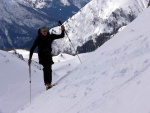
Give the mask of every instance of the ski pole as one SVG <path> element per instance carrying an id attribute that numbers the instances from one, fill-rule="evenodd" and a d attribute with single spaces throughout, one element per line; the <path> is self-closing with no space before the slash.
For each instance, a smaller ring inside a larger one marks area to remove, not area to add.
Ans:
<path id="1" fill-rule="evenodd" d="M 29 77 L 30 89 L 30 105 L 31 103 L 31 66 L 29 64 Z"/>
<path id="2" fill-rule="evenodd" d="M 67 37 L 69 40 L 77 56 L 80 62 L 81 64 L 82 62 L 79 56 L 72 43 L 66 31 L 64 31 L 67 36 Z M 61 25 L 62 25 L 62 23 L 59 19 L 58 23 Z"/>

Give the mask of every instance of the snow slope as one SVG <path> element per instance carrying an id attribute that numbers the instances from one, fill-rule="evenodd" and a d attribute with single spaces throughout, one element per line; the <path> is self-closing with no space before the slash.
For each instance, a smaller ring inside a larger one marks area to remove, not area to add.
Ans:
<path id="1" fill-rule="evenodd" d="M 13 113 L 18 109 L 25 104 L 27 104 L 29 101 L 29 75 L 28 66 L 26 62 L 20 59 L 13 54 L 6 52 L 0 50 L 0 72 L 1 70 L 0 79 L 0 91 L 1 89 L 0 98 L 0 113 Z M 32 67 L 32 80 L 33 78 L 32 85 L 33 89 L 32 92 L 32 96 L 34 96 L 41 91 L 42 91 L 43 87 L 42 76 L 41 77 L 42 72 L 38 69 L 36 67 Z"/>
<path id="2" fill-rule="evenodd" d="M 16 113 L 18 109 L 22 108 L 25 105 L 29 103 L 30 97 L 30 92 L 29 73 L 29 68 L 27 64 L 27 61 L 29 56 L 29 52 L 24 50 L 17 50 L 17 53 L 23 54 L 24 60 L 19 59 L 16 55 L 11 52 L 10 53 L 3 51 L 0 50 L 0 91 L 1 89 L 0 98 L 0 113 Z M 54 57 L 55 65 L 53 65 L 53 82 L 55 82 L 58 80 L 59 80 L 65 75 L 75 68 L 78 64 L 78 61 L 76 64 L 76 60 L 77 60 L 75 57 L 63 54 L 60 56 L 58 56 Z M 34 52 L 32 60 L 31 75 L 31 82 L 32 80 L 31 89 L 32 99 L 34 98 L 42 92 L 45 91 L 45 85 L 44 87 L 43 77 L 42 66 L 37 63 L 38 61 L 37 54 L 35 53 Z M 71 59 L 74 59 L 74 62 L 69 63 Z M 59 66 L 58 63 L 57 63 L 59 60 Z"/>
<path id="3" fill-rule="evenodd" d="M 83 62 L 76 70 L 71 72 L 66 78 L 59 82 L 59 85 L 49 90 L 44 92 L 38 96 L 32 101 L 31 105 L 25 106 L 16 113 L 51 113 L 49 112 L 56 113 L 116 113 L 150 113 L 150 81 L 149 83 L 150 75 L 149 77 L 150 69 L 150 31 L 149 33 L 150 25 L 149 21 L 150 15 L 149 16 L 150 8 L 149 8 L 134 21 L 123 30 L 93 53 L 87 54 L 82 57 Z"/>

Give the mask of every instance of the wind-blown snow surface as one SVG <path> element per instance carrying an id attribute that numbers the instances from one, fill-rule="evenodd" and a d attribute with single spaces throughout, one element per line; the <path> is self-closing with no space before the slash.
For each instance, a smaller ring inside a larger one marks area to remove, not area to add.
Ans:
<path id="1" fill-rule="evenodd" d="M 64 113 L 126 113 L 150 113 L 150 81 L 149 83 L 150 77 L 149 75 L 150 71 L 150 25 L 149 21 L 150 15 L 149 16 L 150 9 L 148 9 L 133 22 L 122 31 L 113 38 L 107 42 L 97 50 L 90 54 L 84 56 L 84 60 L 82 64 L 74 71 L 67 76 L 64 80 L 60 81 L 58 85 L 49 90 L 44 92 L 37 97 L 30 105 L 26 106 L 18 111 L 17 113 Z"/>

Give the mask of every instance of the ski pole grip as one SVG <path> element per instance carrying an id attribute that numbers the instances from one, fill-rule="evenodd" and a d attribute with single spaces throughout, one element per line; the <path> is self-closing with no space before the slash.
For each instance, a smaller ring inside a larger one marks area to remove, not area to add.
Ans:
<path id="1" fill-rule="evenodd" d="M 62 22 L 60 20 L 58 21 L 59 25 L 62 25 Z"/>

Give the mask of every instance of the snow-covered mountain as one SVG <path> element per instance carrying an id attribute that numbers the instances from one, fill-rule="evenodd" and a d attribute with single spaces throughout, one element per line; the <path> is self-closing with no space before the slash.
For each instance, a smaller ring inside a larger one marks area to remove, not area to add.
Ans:
<path id="1" fill-rule="evenodd" d="M 1 13 L 0 18 L 0 48 L 12 48 L 12 46 L 19 47 L 23 46 L 24 44 L 28 42 L 34 37 L 35 37 L 36 33 L 35 32 L 37 31 L 38 27 L 44 24 L 49 24 L 51 27 L 51 25 L 53 21 L 52 20 L 50 25 L 49 17 L 45 14 L 44 13 L 33 8 L 20 3 L 16 0 L 1 0 L 0 9 Z"/>
<path id="2" fill-rule="evenodd" d="M 37 30 L 41 25 L 48 25 L 49 28 L 54 25 L 56 25 L 56 21 L 62 17 L 68 17 L 65 15 L 72 15 L 72 11 L 75 12 L 82 6 L 91 0 L 56 0 L 58 1 L 50 0 L 6 0 L 2 0 L 0 6 L 1 13 L 0 18 L 0 49 L 8 48 L 12 48 L 13 45 L 16 48 L 30 48 L 36 36 Z M 143 10 L 147 8 L 148 0 L 132 0 L 134 1 L 126 0 L 127 1 L 121 0 L 93 0 L 89 3 L 76 14 L 71 18 L 68 19 L 65 23 L 66 29 L 69 37 L 72 41 L 73 45 L 78 52 L 81 53 L 92 51 L 99 47 L 106 41 L 112 37 L 121 27 L 126 25 L 134 20 Z M 53 48 L 54 54 L 59 54 L 57 53 L 63 52 L 71 54 L 75 53 L 74 49 L 70 46 L 70 42 L 66 36 L 63 40 L 59 40 L 53 43 Z"/>
<path id="3" fill-rule="evenodd" d="M 74 46 L 80 54 L 81 53 L 88 52 L 94 50 L 100 46 L 107 40 L 111 38 L 121 27 L 125 26 L 131 22 L 142 12 L 147 8 L 149 0 L 93 0 L 84 7 L 75 15 L 71 18 L 66 21 L 65 23 L 66 29 L 68 33 L 69 38 L 71 39 Z M 57 54 L 59 50 L 60 51 L 68 53 L 75 53 L 73 49 L 70 45 L 70 43 L 67 37 L 65 39 L 55 42 L 54 46 L 55 54 Z"/>
<path id="4" fill-rule="evenodd" d="M 27 46 L 22 46 L 29 42 L 36 37 L 36 33 L 38 28 L 42 25 L 47 25 L 47 27 L 51 28 L 51 26 L 54 26 L 59 19 L 63 20 L 73 15 L 73 12 L 77 12 L 79 9 L 78 7 L 74 5 L 74 4 L 78 4 L 77 3 L 71 4 L 74 1 L 70 1 L 72 2 L 66 0 L 66 3 L 70 3 L 69 6 L 65 4 L 65 0 L 61 0 L 61 1 L 56 0 L 52 1 L 52 0 L 47 1 L 43 0 L 1 0 L 0 9 L 1 13 L 0 18 L 0 47 L 1 49 L 10 48 L 13 46 L 16 48 L 24 47 L 27 48 L 31 43 Z M 82 0 L 78 3 L 79 4 L 77 5 L 84 6 L 90 0 Z"/>
<path id="5" fill-rule="evenodd" d="M 40 72 L 36 71 L 34 66 L 32 66 L 32 73 L 35 74 L 36 72 L 36 78 L 33 74 L 34 79 L 32 80 L 37 84 L 31 85 L 34 90 L 39 90 L 39 95 L 34 98 L 31 103 L 21 108 L 17 113 L 61 113 L 114 113 L 150 113 L 150 81 L 149 83 L 150 77 L 149 75 L 150 71 L 150 31 L 149 33 L 150 25 L 149 21 L 150 15 L 150 7 L 144 13 L 140 14 L 138 18 L 121 31 L 95 51 L 93 52 L 80 55 L 82 60 L 83 64 L 78 65 L 75 69 L 69 71 L 70 74 L 60 81 L 58 85 L 47 91 L 40 92 L 41 88 L 35 86 L 41 86 L 41 81 L 36 80 L 43 77 L 37 76 Z M 14 64 L 27 68 L 27 64 L 23 64 L 10 55 L 6 55 L 6 52 L 0 51 L 0 60 L 2 72 L 3 75 L 1 79 L 0 86 L 3 93 L 0 94 L 5 97 L 2 102 L 6 103 L 14 99 L 13 103 L 14 104 L 10 103 L 12 107 L 7 108 L 9 104 L 4 105 L 0 107 L 0 111 L 3 113 L 8 113 L 15 105 L 20 106 L 16 102 L 21 102 L 27 100 L 27 98 L 21 98 L 24 93 L 23 91 L 28 89 L 27 84 L 23 81 L 28 81 L 27 78 L 22 79 L 20 76 L 19 80 L 22 80 L 21 85 L 22 87 L 20 92 L 19 90 L 11 87 L 16 86 L 20 86 L 15 82 L 12 86 L 11 82 L 18 81 L 16 80 L 19 79 L 11 76 L 16 70 L 13 65 Z M 64 71 L 71 66 L 74 66 L 74 64 L 66 65 L 67 63 L 78 62 L 74 58 L 69 61 L 58 62 L 53 66 L 56 68 L 55 72 Z M 15 94 L 17 98 L 5 98 L 11 95 L 9 94 Z M 19 67 L 19 73 L 26 71 Z M 6 95 L 5 91 L 13 90 L 12 92 Z M 6 71 L 8 67 L 13 68 L 10 72 Z M 14 78 L 10 80 L 6 76 Z M 8 84 L 5 84 L 5 80 L 8 80 Z M 56 75 L 53 75 L 54 78 Z M 12 71 L 13 73 L 9 73 Z M 1 86 L 5 85 L 5 87 Z M 7 57 L 9 60 L 8 62 Z M 58 74 L 61 75 L 61 73 Z"/>

